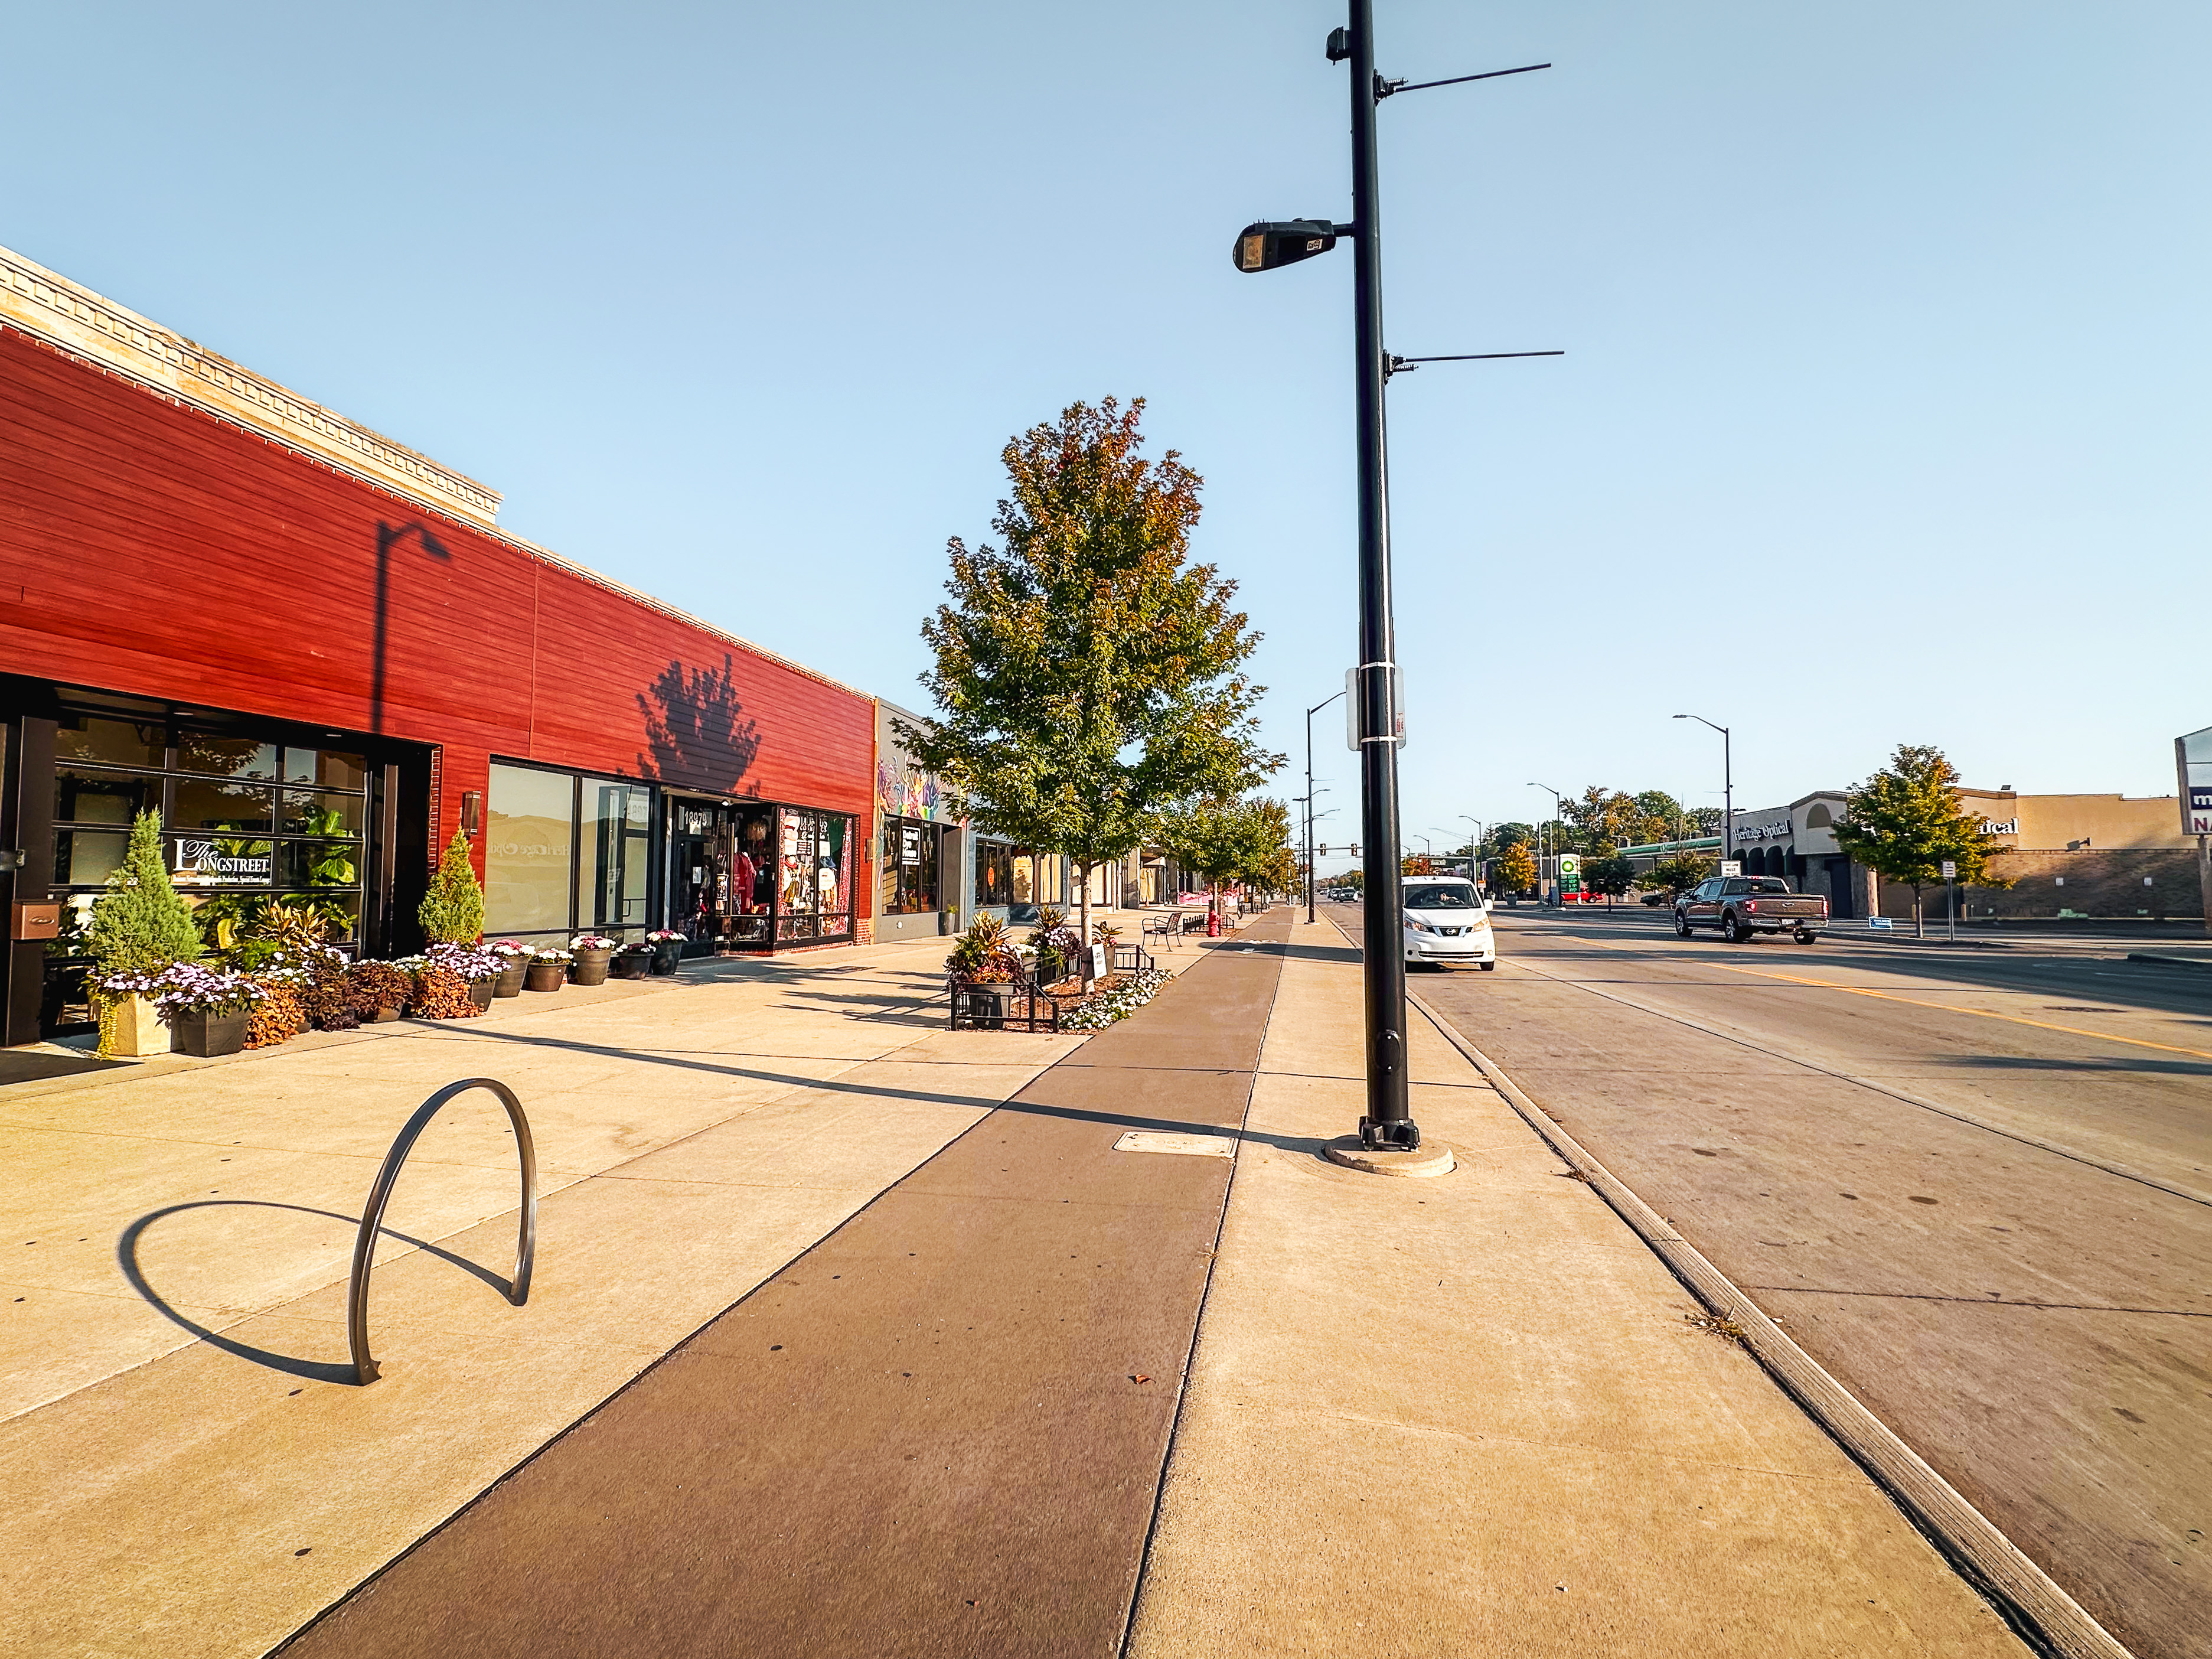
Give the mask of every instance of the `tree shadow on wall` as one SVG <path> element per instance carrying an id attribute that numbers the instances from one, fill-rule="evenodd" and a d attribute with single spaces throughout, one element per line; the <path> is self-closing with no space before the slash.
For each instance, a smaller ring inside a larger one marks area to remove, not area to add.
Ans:
<path id="1" fill-rule="evenodd" d="M 756 722 L 746 717 L 734 685 L 733 659 L 726 654 L 722 668 L 685 668 L 674 659 L 636 699 L 645 718 L 649 753 L 641 753 L 638 759 L 644 775 L 663 781 L 726 793 L 742 793 L 739 786 L 756 758 L 760 742 Z"/>

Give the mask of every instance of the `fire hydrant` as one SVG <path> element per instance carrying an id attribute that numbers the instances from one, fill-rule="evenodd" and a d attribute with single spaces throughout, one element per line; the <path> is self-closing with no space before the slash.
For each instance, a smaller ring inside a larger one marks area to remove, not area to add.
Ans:
<path id="1" fill-rule="evenodd" d="M 1209 908 L 1206 931 L 1208 938 L 1218 938 L 1222 931 L 1221 915 L 1218 900 Z"/>

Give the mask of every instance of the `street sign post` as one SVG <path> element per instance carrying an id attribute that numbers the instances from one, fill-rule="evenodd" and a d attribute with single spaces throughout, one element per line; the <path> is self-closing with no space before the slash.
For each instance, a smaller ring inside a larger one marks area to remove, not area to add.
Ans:
<path id="1" fill-rule="evenodd" d="M 1955 942 L 1956 935 L 1957 905 L 1955 884 L 1957 865 L 1954 860 L 1947 860 L 1941 862 L 1941 873 L 1946 884 L 1948 935 L 1949 940 Z"/>

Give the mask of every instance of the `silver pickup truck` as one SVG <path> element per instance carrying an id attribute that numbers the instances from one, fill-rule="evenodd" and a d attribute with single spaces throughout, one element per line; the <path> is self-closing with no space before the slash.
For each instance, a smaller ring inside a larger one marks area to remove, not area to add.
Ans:
<path id="1" fill-rule="evenodd" d="M 1814 943 L 1828 918 L 1828 902 L 1825 896 L 1794 894 L 1784 878 L 1769 876 L 1712 878 L 1679 897 L 1674 908 L 1677 933 L 1687 939 L 1697 927 L 1715 927 L 1729 943 L 1746 943 L 1757 933 L 1790 932 L 1800 945 Z"/>

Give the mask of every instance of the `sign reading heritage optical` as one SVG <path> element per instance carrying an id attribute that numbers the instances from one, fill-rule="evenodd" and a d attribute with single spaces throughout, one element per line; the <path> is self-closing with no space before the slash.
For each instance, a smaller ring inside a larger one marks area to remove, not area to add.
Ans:
<path id="1" fill-rule="evenodd" d="M 2175 746 L 2184 834 L 2193 836 L 2212 836 L 2212 726 L 2177 738 Z"/>
<path id="2" fill-rule="evenodd" d="M 210 882 L 263 883 L 269 881 L 273 866 L 271 857 L 232 855 L 222 851 L 221 843 L 210 841 L 179 840 L 177 843 L 175 875 Z"/>

